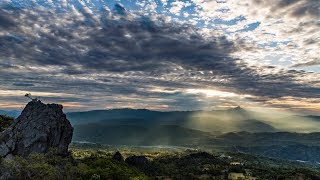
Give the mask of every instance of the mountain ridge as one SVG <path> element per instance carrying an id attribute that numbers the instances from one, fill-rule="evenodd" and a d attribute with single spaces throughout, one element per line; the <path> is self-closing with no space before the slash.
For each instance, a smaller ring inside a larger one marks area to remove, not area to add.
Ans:
<path id="1" fill-rule="evenodd" d="M 128 123 L 130 124 L 135 123 L 139 124 L 152 125 L 167 124 L 176 125 L 209 132 L 213 131 L 230 132 L 237 131 L 260 132 L 289 131 L 293 131 L 297 130 L 284 127 L 278 122 L 285 122 L 293 120 L 301 124 L 316 123 L 303 129 L 303 131 L 308 132 L 319 130 L 316 125 L 320 123 L 320 122 L 310 116 L 281 116 L 266 114 L 268 113 L 263 114 L 242 108 L 238 106 L 238 107 L 221 110 L 205 110 L 183 111 L 158 111 L 146 109 L 132 109 L 128 108 L 118 109 L 96 110 L 80 112 L 72 112 L 66 113 L 73 125 L 92 123 L 115 124 L 124 124 Z"/>

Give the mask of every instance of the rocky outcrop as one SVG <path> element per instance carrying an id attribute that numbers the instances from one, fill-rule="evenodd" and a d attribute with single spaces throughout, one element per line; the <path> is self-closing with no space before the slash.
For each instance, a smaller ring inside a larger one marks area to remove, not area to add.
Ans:
<path id="1" fill-rule="evenodd" d="M 113 159 L 117 161 L 121 161 L 120 162 L 124 161 L 124 159 L 120 152 L 118 151 L 113 155 Z"/>
<path id="2" fill-rule="evenodd" d="M 0 156 L 5 157 L 9 155 L 17 155 L 25 157 L 26 156 L 33 152 L 40 153 L 46 153 L 50 149 L 55 149 L 58 155 L 68 155 L 68 147 L 72 139 L 73 129 L 70 123 L 66 117 L 62 110 L 63 109 L 62 105 L 54 104 L 45 104 L 38 100 L 33 100 L 27 104 L 21 114 L 10 127 L 0 134 Z"/>

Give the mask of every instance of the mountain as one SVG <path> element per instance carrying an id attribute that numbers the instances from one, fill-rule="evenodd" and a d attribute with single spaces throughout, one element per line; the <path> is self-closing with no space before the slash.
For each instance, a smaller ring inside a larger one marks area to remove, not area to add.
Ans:
<path id="1" fill-rule="evenodd" d="M 280 159 L 292 160 L 297 161 L 304 162 L 308 162 L 318 164 L 320 161 L 320 146 L 310 146 L 299 144 L 294 144 L 292 145 L 276 145 L 254 146 L 236 146 L 229 149 L 229 150 L 234 152 L 235 151 L 252 154 Z"/>
<path id="2" fill-rule="evenodd" d="M 310 162 L 314 164 L 320 162 L 320 148 L 319 144 L 320 140 L 320 133 L 315 132 L 319 129 L 319 116 L 309 116 L 283 115 L 253 112 L 240 107 L 236 107 L 226 110 L 204 111 L 184 111 L 162 112 L 143 109 L 117 109 L 67 113 L 67 115 L 74 126 L 74 142 L 89 142 L 101 144 L 114 145 L 155 146 L 161 145 L 170 146 L 180 146 L 193 148 L 216 149 L 226 151 L 233 151 L 284 159 L 306 161 Z M 303 132 L 314 132 L 312 133 L 298 133 L 300 129 Z"/>
<path id="3" fill-rule="evenodd" d="M 139 145 L 143 146 L 150 145 L 160 145 L 183 146 L 195 146 L 199 144 L 205 144 L 209 142 L 205 142 L 213 136 L 209 133 L 200 131 L 181 127 L 174 125 L 167 125 L 159 126 L 151 128 L 147 128 L 142 126 L 132 125 L 115 125 L 97 124 L 91 123 L 93 124 L 79 125 L 74 126 L 74 132 L 73 141 L 86 142 L 90 142 L 103 144 L 116 145 Z"/>
<path id="4" fill-rule="evenodd" d="M 0 110 L 0 114 L 3 115 L 5 115 L 16 118 L 22 113 L 20 111 L 14 110 L 8 111 L 4 110 Z"/>
<path id="5" fill-rule="evenodd" d="M 147 126 L 168 125 L 176 125 L 188 128 L 209 132 L 223 132 L 221 133 L 246 131 L 249 132 L 274 132 L 278 131 L 315 132 L 320 130 L 320 116 L 278 116 L 267 114 L 262 115 L 256 112 L 249 111 L 240 107 L 224 110 L 204 111 L 174 111 L 168 112 L 154 111 L 146 109 L 121 109 L 99 110 L 80 112 L 72 112 L 66 113 L 68 118 L 73 125 L 93 123 L 99 123 L 113 125 L 122 125 L 131 124 Z M 4 114 L 15 118 L 19 116 L 21 112 L 16 110 L 8 111 L 0 110 L 0 114 Z M 273 119 L 267 119 L 271 117 Z"/>
<path id="6" fill-rule="evenodd" d="M 275 158 L 307 162 L 317 164 L 320 162 L 320 148 L 319 144 L 320 138 L 320 132 L 312 133 L 293 133 L 287 132 L 261 133 L 257 133 L 239 132 L 237 133 L 229 133 L 216 137 L 219 141 L 215 141 L 215 145 L 218 146 L 223 147 L 223 149 L 228 151 L 246 153 Z"/>
<path id="7" fill-rule="evenodd" d="M 318 146 L 320 141 L 320 132 L 308 133 L 304 133 L 282 132 L 262 132 L 258 133 L 240 132 L 234 132 L 230 133 L 226 133 L 215 137 L 219 140 L 215 142 L 217 145 L 221 145 L 244 146 L 262 146 L 267 145 L 265 146 L 275 145 L 284 146 L 297 144 L 301 144 L 311 146 Z"/>
<path id="8" fill-rule="evenodd" d="M 250 113 L 246 110 L 243 108 L 239 106 L 236 106 L 238 107 L 227 109 L 226 111 L 227 113 L 235 115 L 240 116 L 240 117 L 245 119 L 246 118 L 251 117 Z"/>
<path id="9" fill-rule="evenodd" d="M 256 133 L 244 132 L 236 132 L 217 134 L 206 132 L 174 125 L 160 125 L 151 127 L 139 125 L 115 125 L 96 123 L 92 123 L 88 124 L 74 125 L 74 141 L 86 141 L 96 143 L 105 144 L 128 145 L 176 145 L 189 147 L 196 146 L 209 147 L 253 146 L 286 146 L 299 144 L 309 146 L 318 146 L 320 141 L 320 133 L 302 133 L 280 132 L 260 132 Z"/>
<path id="10" fill-rule="evenodd" d="M 308 115 L 310 116 L 303 116 L 303 117 L 313 120 L 313 121 L 320 122 L 320 116 Z"/>
<path id="11" fill-rule="evenodd" d="M 145 109 L 130 109 L 124 108 L 126 109 L 120 109 L 102 110 L 98 110 L 83 112 L 75 112 L 67 113 L 67 116 L 73 124 L 83 124 L 101 122 L 115 122 L 118 120 L 139 119 L 147 121 L 147 120 L 164 119 L 162 118 L 165 113 L 156 111 L 152 111 Z"/>
<path id="12" fill-rule="evenodd" d="M 228 110 L 206 111 L 179 111 L 163 112 L 144 109 L 122 109 L 100 110 L 81 112 L 75 112 L 67 113 L 67 116 L 73 125 L 78 125 L 82 124 L 95 123 L 111 125 L 131 125 L 131 124 L 143 126 L 147 128 L 162 125 L 174 125 L 209 132 L 232 132 L 237 131 L 260 132 L 273 132 L 278 130 L 272 126 L 261 120 L 256 119 L 251 113 L 240 107 L 236 107 Z"/>
<path id="13" fill-rule="evenodd" d="M 74 125 L 74 131 L 73 142 L 86 142 L 109 145 L 145 146 L 179 146 L 188 148 L 213 149 L 224 151 L 238 152 L 277 158 L 292 160 L 296 160 L 307 161 L 315 164 L 320 162 L 320 148 L 319 144 L 320 140 L 320 133 L 301 133 L 279 132 L 250 133 L 248 132 L 234 132 L 217 135 L 215 134 L 173 125 L 162 125 L 151 127 L 136 125 L 115 125 L 95 123 L 89 124 Z"/>

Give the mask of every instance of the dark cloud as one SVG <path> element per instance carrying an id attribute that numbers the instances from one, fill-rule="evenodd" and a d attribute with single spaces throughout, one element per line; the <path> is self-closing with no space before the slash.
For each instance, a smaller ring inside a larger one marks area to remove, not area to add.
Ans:
<path id="1" fill-rule="evenodd" d="M 314 59 L 316 60 L 312 60 L 304 63 L 298 63 L 293 65 L 292 67 L 306 67 L 311 66 L 320 65 L 320 59 Z"/>
<path id="2" fill-rule="evenodd" d="M 8 35 L 0 36 L 0 65 L 8 70 L 0 72 L 0 81 L 2 85 L 6 85 L 12 89 L 19 89 L 23 87 L 27 90 L 74 93 L 82 96 L 69 100 L 93 98 L 97 93 L 99 97 L 105 94 L 110 96 L 119 95 L 159 98 L 175 98 L 174 102 L 167 103 L 184 105 L 182 101 L 187 100 L 198 106 L 196 96 L 155 92 L 149 91 L 151 86 L 168 87 L 176 89 L 191 88 L 205 88 L 216 87 L 241 94 L 251 94 L 257 96 L 273 98 L 285 96 L 310 97 L 316 97 L 320 89 L 308 84 L 298 84 L 294 79 L 308 74 L 307 72 L 282 70 L 280 73 L 264 74 L 275 69 L 271 66 L 261 67 L 250 66 L 232 57 L 231 54 L 238 51 L 239 46 L 238 42 L 232 42 L 222 35 L 218 36 L 206 37 L 199 33 L 196 27 L 190 25 L 167 22 L 163 17 L 158 17 L 156 21 L 144 16 L 133 16 L 121 6 L 114 8 L 121 16 L 112 13 L 108 15 L 103 12 L 93 14 L 79 10 L 83 15 L 62 11 L 55 13 L 44 9 L 14 10 L 18 13 L 4 12 L 0 16 L 0 23 L 9 24 L 13 27 L 20 27 L 13 30 L 5 31 Z M 8 20 L 15 18 L 16 22 Z M 29 82 L 24 83 L 22 79 Z"/>
<path id="3" fill-rule="evenodd" d="M 302 0 L 278 0 L 278 6 L 281 8 L 292 5 Z"/>
<path id="4" fill-rule="evenodd" d="M 300 4 L 293 10 L 292 15 L 298 17 L 307 16 L 311 16 L 317 18 L 319 18 L 320 14 L 320 2 L 317 0 L 306 0 L 305 3 Z"/>
<path id="5" fill-rule="evenodd" d="M 11 18 L 6 11 L 0 9 L 0 28 L 7 29 L 14 27 L 15 25 L 14 21 Z"/>
<path id="6" fill-rule="evenodd" d="M 319 10 L 320 6 L 320 1 L 318 0 L 272 0 L 268 1 L 260 0 L 254 0 L 255 4 L 261 5 L 265 7 L 270 7 L 271 13 L 272 11 L 275 15 L 279 12 L 281 13 L 280 15 L 284 13 L 297 18 L 304 17 L 315 18 L 316 21 L 319 18 L 320 14 Z"/>
<path id="7" fill-rule="evenodd" d="M 14 86 L 16 86 L 29 87 L 34 86 L 34 84 L 20 83 L 13 83 Z"/>

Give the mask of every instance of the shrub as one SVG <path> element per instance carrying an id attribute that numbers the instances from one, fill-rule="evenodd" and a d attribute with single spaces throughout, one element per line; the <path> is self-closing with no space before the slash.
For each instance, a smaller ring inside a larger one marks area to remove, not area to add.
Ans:
<path id="1" fill-rule="evenodd" d="M 14 121 L 14 118 L 4 115 L 0 115 L 0 132 L 4 131 L 4 130 L 10 126 Z"/>

